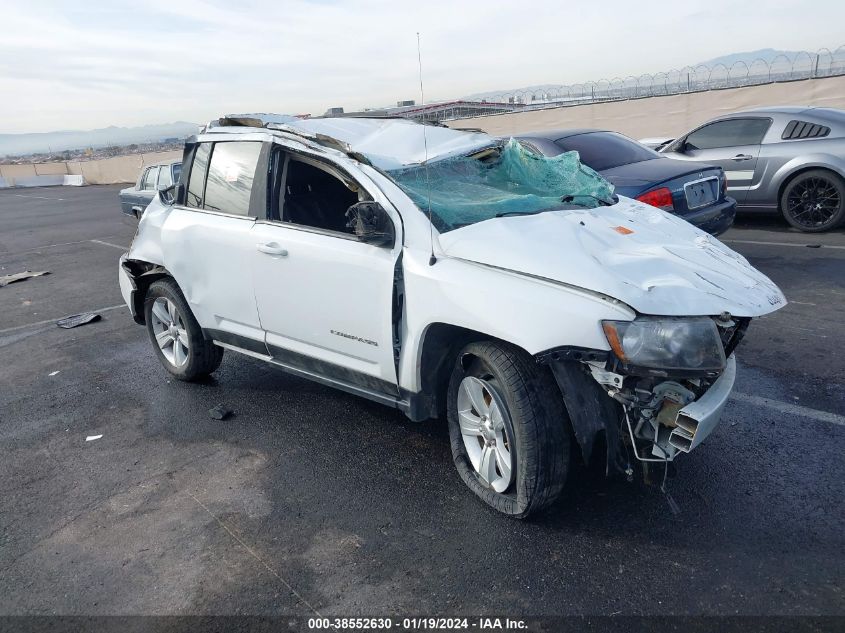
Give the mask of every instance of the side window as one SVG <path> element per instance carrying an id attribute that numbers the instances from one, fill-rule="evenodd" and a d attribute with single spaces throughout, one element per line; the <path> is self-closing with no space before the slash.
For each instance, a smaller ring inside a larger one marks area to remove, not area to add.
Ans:
<path id="1" fill-rule="evenodd" d="M 261 142 L 219 142 L 214 144 L 208 171 L 207 181 L 203 202 L 203 208 L 238 215 L 248 216 L 253 182 L 262 146 Z"/>
<path id="2" fill-rule="evenodd" d="M 288 161 L 281 206 L 279 217 L 285 222 L 332 231 L 351 234 L 352 230 L 346 227 L 347 220 L 345 214 L 349 207 L 363 199 L 368 199 L 368 196 L 359 197 L 359 193 L 350 189 L 342 180 L 323 169 L 291 157 Z"/>
<path id="3" fill-rule="evenodd" d="M 751 118 L 747 119 L 730 119 L 709 124 L 690 134 L 686 139 L 687 146 L 691 149 L 712 149 L 716 148 L 760 144 L 771 123 L 770 119 Z"/>
<path id="4" fill-rule="evenodd" d="M 205 185 L 205 179 L 211 147 L 211 143 L 203 143 L 197 147 L 192 164 L 188 186 L 186 201 L 188 207 L 202 208 L 202 203 Z"/>
<path id="5" fill-rule="evenodd" d="M 150 167 L 147 171 L 143 180 L 142 187 L 143 190 L 154 190 L 157 176 L 159 169 L 158 167 Z"/>
<path id="6" fill-rule="evenodd" d="M 171 170 L 169 165 L 165 165 L 161 167 L 159 174 L 159 179 L 157 185 L 159 188 L 164 187 L 170 187 L 173 183 L 171 176 Z"/>

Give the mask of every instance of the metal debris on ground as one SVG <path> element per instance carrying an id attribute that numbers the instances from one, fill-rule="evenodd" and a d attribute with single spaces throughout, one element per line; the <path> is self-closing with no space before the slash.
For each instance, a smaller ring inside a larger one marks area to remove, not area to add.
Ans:
<path id="1" fill-rule="evenodd" d="M 230 417 L 233 413 L 233 411 L 221 404 L 209 410 L 209 414 L 212 419 L 219 420 L 224 420 Z"/>
<path id="2" fill-rule="evenodd" d="M 103 437 L 102 433 L 97 435 L 91 435 L 86 437 L 86 442 L 97 440 Z"/>
<path id="3" fill-rule="evenodd" d="M 57 321 L 57 325 L 62 328 L 68 329 L 89 323 L 98 321 L 101 319 L 101 315 L 96 313 L 92 313 L 84 313 L 68 316 Z"/>
<path id="4" fill-rule="evenodd" d="M 54 371 L 49 373 L 48 376 L 51 377 L 52 377 L 60 373 L 60 370 L 56 370 Z"/>
<path id="5" fill-rule="evenodd" d="M 0 288 L 10 284 L 30 278 L 50 274 L 50 271 L 41 271 L 37 272 L 26 271 L 9 275 L 0 276 Z"/>

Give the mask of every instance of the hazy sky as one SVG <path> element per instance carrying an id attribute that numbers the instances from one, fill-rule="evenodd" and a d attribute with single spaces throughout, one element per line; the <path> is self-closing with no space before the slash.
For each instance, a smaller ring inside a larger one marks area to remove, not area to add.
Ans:
<path id="1" fill-rule="evenodd" d="M 110 0 L 0 0 L 0 132 L 31 132 L 179 121 L 203 122 L 227 112 L 259 111 L 321 114 L 328 106 L 344 106 L 347 110 L 419 98 L 415 32 L 421 32 L 426 100 L 440 100 L 477 92 L 544 83 L 568 83 L 667 70 L 726 54 L 763 48 L 813 50 L 845 44 L 845 1 L 814 0 L 811 19 L 796 21 L 796 16 L 807 16 L 807 3 L 802 0 L 661 2 L 642 0 L 567 1 L 355 0 Z"/>

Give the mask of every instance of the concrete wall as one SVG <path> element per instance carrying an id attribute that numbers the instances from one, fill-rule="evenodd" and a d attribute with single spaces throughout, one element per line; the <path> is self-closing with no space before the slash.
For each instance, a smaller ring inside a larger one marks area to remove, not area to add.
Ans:
<path id="1" fill-rule="evenodd" d="M 86 184 L 106 184 L 135 183 L 144 165 L 166 160 L 170 160 L 182 157 L 182 151 L 171 151 L 124 156 L 88 161 L 74 161 L 50 163 L 14 165 L 0 165 L 0 178 L 9 186 L 35 186 L 30 183 L 52 184 L 61 179 L 51 178 L 36 178 L 43 176 L 54 176 L 69 175 L 82 176 Z"/>
<path id="2" fill-rule="evenodd" d="M 449 127 L 468 127 L 479 128 L 493 135 L 502 136 L 542 130 L 573 128 L 597 128 L 617 131 L 636 139 L 647 137 L 674 137 L 718 115 L 761 106 L 788 105 L 808 105 L 845 108 L 845 76 L 832 77 L 677 95 L 653 97 L 632 100 L 573 106 L 461 119 L 448 122 Z"/>

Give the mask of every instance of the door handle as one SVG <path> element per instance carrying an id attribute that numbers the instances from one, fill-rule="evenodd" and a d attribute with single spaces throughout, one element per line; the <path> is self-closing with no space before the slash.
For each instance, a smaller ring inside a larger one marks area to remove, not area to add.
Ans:
<path id="1" fill-rule="evenodd" d="M 737 161 L 741 161 L 750 160 L 753 158 L 751 155 L 743 154 L 739 154 L 734 157 L 730 160 Z"/>
<path id="2" fill-rule="evenodd" d="M 275 242 L 269 242 L 267 243 L 260 243 L 256 244 L 256 248 L 261 252 L 267 254 L 276 256 L 285 257 L 288 255 L 288 251 Z"/>

